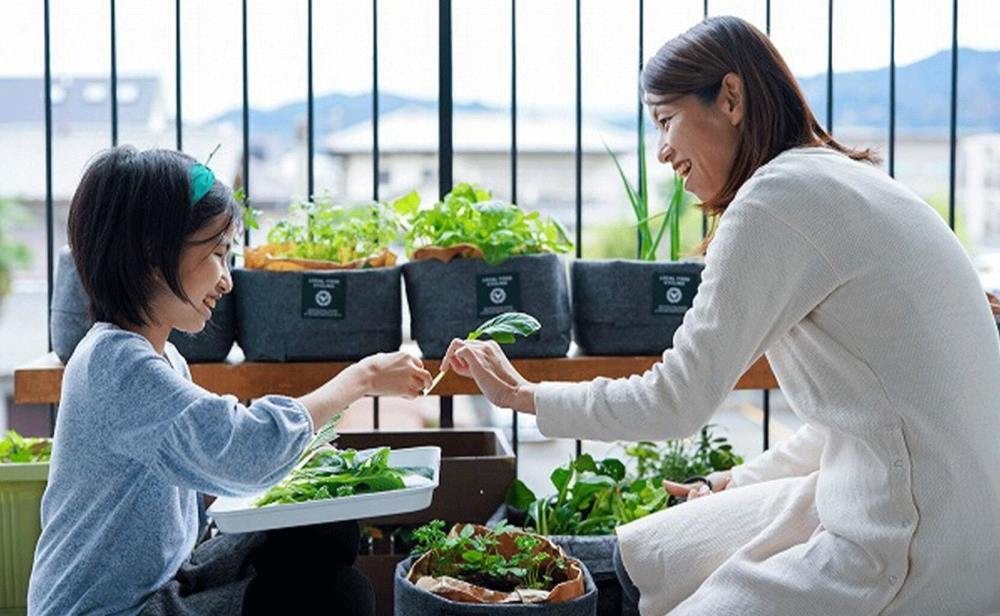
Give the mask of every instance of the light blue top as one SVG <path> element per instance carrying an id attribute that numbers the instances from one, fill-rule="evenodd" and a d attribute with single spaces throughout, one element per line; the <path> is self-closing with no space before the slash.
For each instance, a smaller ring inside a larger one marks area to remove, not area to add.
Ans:
<path id="1" fill-rule="evenodd" d="M 192 383 L 186 362 L 169 342 L 161 356 L 144 337 L 108 323 L 96 323 L 77 347 L 65 370 L 48 485 L 41 503 L 42 532 L 35 553 L 28 600 L 29 616 L 67 616 L 86 613 L 136 614 L 148 596 L 169 581 L 192 551 L 199 533 L 199 493 L 234 496 L 252 494 L 277 483 L 290 471 L 313 433 L 312 417 L 300 403 L 284 396 L 268 396 L 246 407 L 233 396 L 217 396 Z"/>

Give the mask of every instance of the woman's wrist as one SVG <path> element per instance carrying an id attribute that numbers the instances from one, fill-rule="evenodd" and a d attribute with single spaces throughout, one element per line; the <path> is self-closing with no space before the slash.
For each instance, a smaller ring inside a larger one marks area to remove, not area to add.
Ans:
<path id="1" fill-rule="evenodd" d="M 526 382 L 517 386 L 514 391 L 512 408 L 518 411 L 532 414 L 536 414 L 535 395 L 538 383 Z"/>

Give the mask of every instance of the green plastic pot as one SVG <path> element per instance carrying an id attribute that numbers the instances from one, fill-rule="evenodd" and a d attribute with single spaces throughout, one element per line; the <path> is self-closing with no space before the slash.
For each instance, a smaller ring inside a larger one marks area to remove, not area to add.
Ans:
<path id="1" fill-rule="evenodd" d="M 40 514 L 41 499 L 47 483 L 49 463 L 0 463 L 0 616 L 26 615 L 28 585 L 36 544 L 41 531 Z"/>

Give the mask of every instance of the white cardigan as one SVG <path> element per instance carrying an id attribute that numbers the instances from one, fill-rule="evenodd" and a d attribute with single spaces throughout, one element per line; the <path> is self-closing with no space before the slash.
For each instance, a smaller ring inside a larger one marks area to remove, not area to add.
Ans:
<path id="1" fill-rule="evenodd" d="M 624 564 L 641 592 L 641 614 L 841 615 L 845 614 L 944 615 L 1000 613 L 1000 340 L 970 259 L 938 214 L 879 169 L 823 148 L 798 148 L 779 155 L 746 182 L 722 218 L 708 254 L 699 293 L 663 360 L 641 376 L 576 384 L 543 383 L 535 394 L 539 426 L 545 435 L 603 440 L 676 438 L 692 434 L 710 418 L 744 371 L 765 353 L 788 401 L 806 425 L 789 441 L 734 470 L 734 489 L 655 514 L 619 529 Z"/>

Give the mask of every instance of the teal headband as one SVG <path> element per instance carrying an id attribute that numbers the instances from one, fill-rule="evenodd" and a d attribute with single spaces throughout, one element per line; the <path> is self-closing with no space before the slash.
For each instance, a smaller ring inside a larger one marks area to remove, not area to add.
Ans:
<path id="1" fill-rule="evenodd" d="M 215 182 L 215 176 L 211 169 L 205 165 L 200 163 L 195 163 L 190 166 L 191 186 L 191 193 L 192 203 L 196 203 L 202 199 L 209 191 Z"/>

